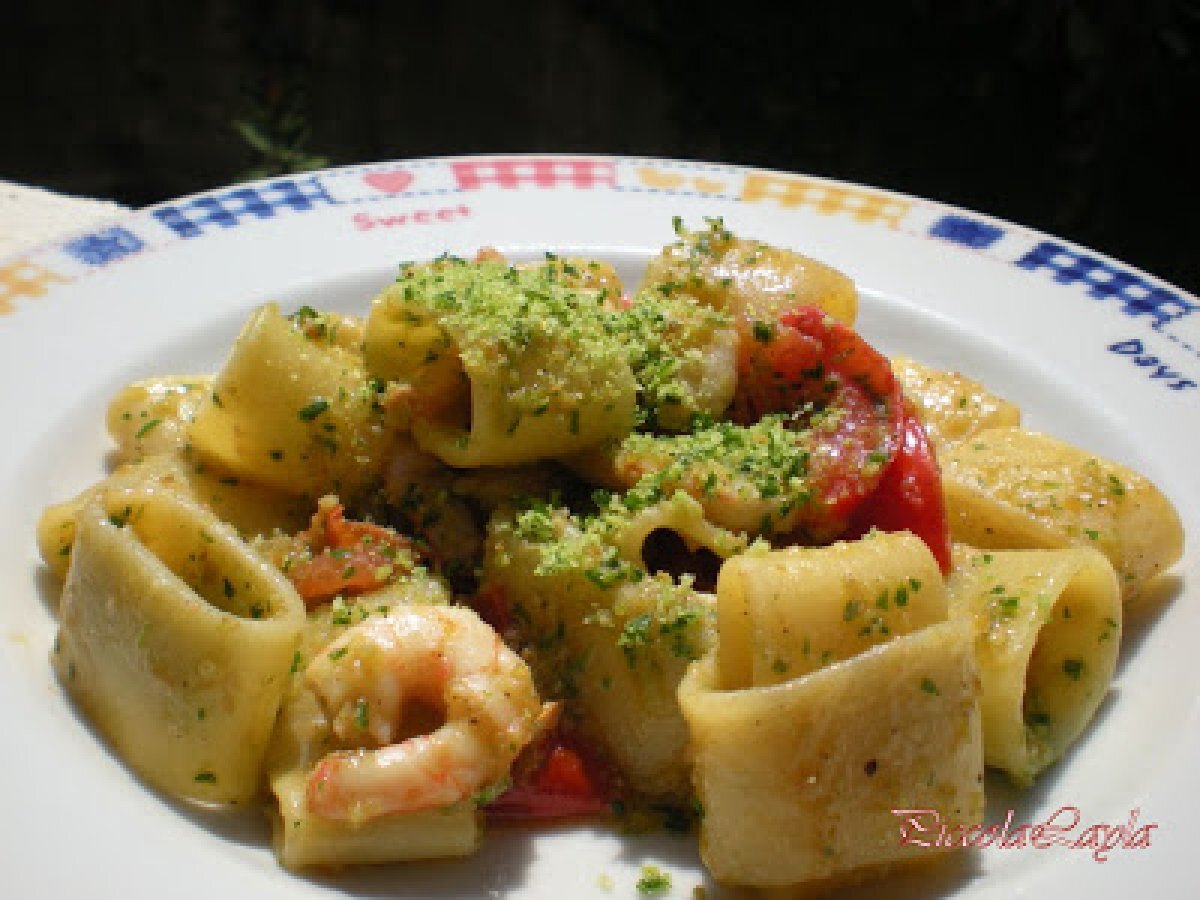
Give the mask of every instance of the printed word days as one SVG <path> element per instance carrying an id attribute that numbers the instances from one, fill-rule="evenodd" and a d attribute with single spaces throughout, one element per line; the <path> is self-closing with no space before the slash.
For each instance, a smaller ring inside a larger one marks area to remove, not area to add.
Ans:
<path id="1" fill-rule="evenodd" d="M 1109 344 L 1107 348 L 1111 353 L 1128 359 L 1136 366 L 1144 370 L 1149 379 L 1162 382 L 1166 387 L 1176 391 L 1198 388 L 1197 382 L 1189 378 L 1185 378 L 1181 374 L 1164 363 L 1159 357 L 1149 354 L 1142 340 L 1135 338 Z"/>
<path id="2" fill-rule="evenodd" d="M 939 812 L 933 809 L 891 809 L 892 813 L 901 820 L 900 845 L 913 845 L 931 848 L 949 848 L 958 847 L 1043 850 L 1053 847 L 1089 851 L 1096 862 L 1105 863 L 1112 851 L 1150 848 L 1154 830 L 1159 827 L 1157 823 L 1139 824 L 1140 809 L 1134 807 L 1125 822 L 1083 824 L 1081 811 L 1075 806 L 1061 806 L 1042 822 L 1014 824 L 1014 811 L 1010 808 L 1003 823 L 973 824 L 943 820 Z"/>
<path id="3" fill-rule="evenodd" d="M 388 229 L 458 221 L 470 217 L 472 213 L 471 209 L 462 203 L 457 205 L 432 208 L 424 208 L 382 215 L 375 215 L 365 212 L 356 213 L 352 217 L 352 223 L 358 231 L 368 231 L 378 228 Z"/>

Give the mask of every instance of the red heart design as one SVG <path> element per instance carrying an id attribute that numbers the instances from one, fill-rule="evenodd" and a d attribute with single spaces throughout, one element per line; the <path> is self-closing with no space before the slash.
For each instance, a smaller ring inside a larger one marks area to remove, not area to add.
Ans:
<path id="1" fill-rule="evenodd" d="M 402 169 L 383 172 L 374 172 L 363 176 L 363 181 L 369 186 L 383 193 L 393 194 L 402 192 L 411 184 L 414 178 L 411 172 Z"/>

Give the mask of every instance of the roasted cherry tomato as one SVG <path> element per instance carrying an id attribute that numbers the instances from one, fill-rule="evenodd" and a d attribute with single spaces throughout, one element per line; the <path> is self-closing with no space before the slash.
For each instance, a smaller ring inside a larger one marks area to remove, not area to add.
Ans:
<path id="1" fill-rule="evenodd" d="M 768 414 L 783 414 L 811 446 L 808 474 L 815 496 L 800 524 L 805 535 L 831 539 L 844 531 L 858 505 L 874 490 L 896 451 L 900 429 L 901 392 L 887 359 L 848 327 L 832 319 L 817 307 L 802 307 L 783 314 L 777 323 L 741 321 L 738 384 L 731 410 L 733 420 L 747 425 Z"/>
<path id="2" fill-rule="evenodd" d="M 605 767 L 588 755 L 578 743 L 556 731 L 534 750 L 535 761 L 531 767 L 527 760 L 523 773 L 517 776 L 512 786 L 486 807 L 488 820 L 511 824 L 532 823 L 551 820 L 594 816 L 606 813 L 611 807 L 611 777 L 605 774 Z M 521 769 L 521 762 L 514 768 Z"/>
<path id="3" fill-rule="evenodd" d="M 367 522 L 346 521 L 342 504 L 319 507 L 308 530 L 296 536 L 302 548 L 287 568 L 287 574 L 308 606 L 313 606 L 338 594 L 355 594 L 381 587 L 396 575 L 411 570 L 415 557 L 414 543 L 393 530 Z"/>
<path id="4" fill-rule="evenodd" d="M 888 359 L 847 326 L 827 316 L 819 307 L 805 306 L 782 314 L 777 323 L 740 322 L 739 382 L 731 410 L 733 420 L 749 424 L 766 414 L 787 414 L 798 429 L 808 429 L 813 448 L 808 475 L 818 501 L 812 505 L 814 521 L 804 522 L 804 532 L 828 538 L 857 536 L 875 527 L 884 530 L 910 530 L 925 540 L 945 572 L 949 563 L 949 543 L 938 466 L 919 420 L 904 399 Z"/>
<path id="5" fill-rule="evenodd" d="M 950 566 L 950 539 L 938 464 L 923 427 L 910 405 L 906 403 L 900 447 L 876 489 L 856 511 L 848 536 L 858 536 L 874 528 L 886 531 L 909 531 L 922 539 L 933 553 L 943 573 L 948 573 Z"/>

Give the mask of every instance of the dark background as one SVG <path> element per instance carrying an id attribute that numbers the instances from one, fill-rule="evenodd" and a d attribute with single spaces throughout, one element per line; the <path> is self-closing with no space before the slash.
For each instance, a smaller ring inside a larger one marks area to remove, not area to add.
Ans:
<path id="1" fill-rule="evenodd" d="M 1199 288 L 1195 120 L 1200 109 L 1200 0 L 1129 2 L 902 0 L 890 3 L 786 3 L 775 12 L 750 4 L 603 2 L 382 3 L 369 0 L 161 2 L 41 0 L 0 12 L 0 177 L 140 205 L 242 179 L 320 165 L 469 152 L 587 151 L 675 157 L 757 165 L 862 182 L 954 203 L 1046 230 L 1116 256 L 1195 292 Z"/>

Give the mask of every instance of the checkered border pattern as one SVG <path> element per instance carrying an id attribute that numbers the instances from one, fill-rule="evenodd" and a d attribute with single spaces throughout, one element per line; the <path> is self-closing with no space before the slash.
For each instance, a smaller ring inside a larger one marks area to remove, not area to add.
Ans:
<path id="1" fill-rule="evenodd" d="M 845 214 L 863 223 L 881 223 L 896 229 L 912 207 L 911 201 L 868 190 L 797 176 L 751 171 L 746 174 L 740 199 L 749 202 L 773 200 L 785 208 L 801 206 L 810 207 L 820 214 Z"/>
<path id="2" fill-rule="evenodd" d="M 980 220 L 960 215 L 944 215 L 928 229 L 931 236 L 947 240 L 972 249 L 987 249 L 1001 239 L 1005 233 L 1001 228 Z"/>
<path id="3" fill-rule="evenodd" d="M 692 197 L 728 193 L 720 199 L 810 209 L 820 214 L 846 216 L 865 223 L 878 223 L 991 254 L 1025 270 L 1053 278 L 1059 284 L 1077 286 L 1095 300 L 1115 300 L 1114 311 L 1146 319 L 1157 331 L 1200 310 L 1200 303 L 1185 293 L 1051 239 L 1043 240 L 1018 229 L 1011 232 L 984 219 L 936 205 L 820 179 L 752 169 L 620 157 L 554 156 L 491 156 L 409 162 L 404 169 L 420 170 L 420 190 L 403 187 L 404 196 L 463 193 L 488 189 L 574 189 L 649 190 Z M 222 190 L 152 208 L 142 214 L 178 238 L 192 238 L 236 227 L 249 221 L 391 196 L 375 185 L 368 196 L 361 196 L 363 172 L 395 171 L 395 163 L 280 178 L 256 185 Z M 59 259 L 15 260 L 0 269 L 0 313 L 13 311 L 13 298 L 41 297 L 54 284 L 78 278 L 80 265 L 91 271 L 144 251 L 160 242 L 144 230 L 107 227 L 58 245 Z M 354 181 L 358 192 L 344 197 L 336 185 Z M 76 265 L 60 269 L 64 257 Z M 622 178 L 635 178 L 636 185 L 622 183 Z"/>
<path id="4" fill-rule="evenodd" d="M 334 202 L 315 177 L 302 179 L 280 179 L 254 187 L 246 187 L 200 197 L 177 204 L 160 207 L 151 211 L 155 218 L 182 238 L 196 238 L 212 227 L 235 228 L 247 218 L 266 219 L 275 217 L 282 210 L 301 212 L 312 210 L 319 204 L 330 204 Z"/>
<path id="5" fill-rule="evenodd" d="M 531 184 L 543 188 L 550 188 L 568 186 L 583 189 L 602 187 L 616 188 L 617 182 L 616 163 L 611 161 L 577 158 L 494 158 L 464 160 L 451 163 L 451 167 L 457 187 L 461 190 L 472 191 L 488 186 L 512 189 Z"/>
<path id="6" fill-rule="evenodd" d="M 29 259 L 18 259 L 0 267 L 0 315 L 11 314 L 15 309 L 13 301 L 19 298 L 34 298 L 44 296 L 52 284 L 67 282 L 66 278 Z"/>
<path id="7" fill-rule="evenodd" d="M 1136 273 L 1125 270 L 1097 258 L 1052 241 L 1041 241 L 1014 264 L 1029 271 L 1049 270 L 1058 284 L 1085 286 L 1090 297 L 1099 300 L 1117 299 L 1122 302 L 1121 311 L 1128 316 L 1150 316 L 1158 327 L 1182 318 L 1200 310 L 1200 306 L 1171 290 L 1155 285 Z"/>
<path id="8" fill-rule="evenodd" d="M 62 248 L 65 252 L 85 264 L 91 266 L 102 266 L 121 258 L 138 252 L 144 248 L 144 242 L 132 232 L 120 227 L 110 227 L 75 239 L 64 244 Z"/>

